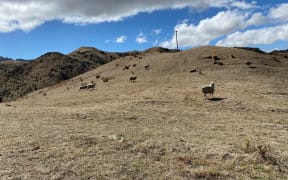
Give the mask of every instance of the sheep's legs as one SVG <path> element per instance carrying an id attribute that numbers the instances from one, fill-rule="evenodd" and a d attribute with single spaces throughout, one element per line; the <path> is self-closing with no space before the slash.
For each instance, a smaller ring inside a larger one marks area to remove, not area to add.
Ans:
<path id="1" fill-rule="evenodd" d="M 212 93 L 210 96 L 210 98 L 205 94 L 204 95 L 204 100 L 211 100 L 211 98 L 213 98 L 214 97 Z"/>

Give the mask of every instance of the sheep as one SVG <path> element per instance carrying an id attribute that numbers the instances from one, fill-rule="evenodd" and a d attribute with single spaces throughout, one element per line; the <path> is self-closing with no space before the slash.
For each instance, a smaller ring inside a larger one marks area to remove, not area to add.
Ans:
<path id="1" fill-rule="evenodd" d="M 148 64 L 144 66 L 145 70 L 149 70 L 150 69 L 150 65 Z"/>
<path id="2" fill-rule="evenodd" d="M 125 65 L 123 68 L 123 70 L 128 70 L 130 67 L 130 63 L 129 65 Z"/>
<path id="3" fill-rule="evenodd" d="M 245 61 L 245 64 L 249 66 L 253 63 L 249 61 Z"/>
<path id="4" fill-rule="evenodd" d="M 97 83 L 92 83 L 87 85 L 87 89 L 94 89 L 96 84 Z"/>
<path id="5" fill-rule="evenodd" d="M 136 81 L 137 77 L 136 75 L 132 75 L 129 77 L 129 81 L 132 83 Z"/>
<path id="6" fill-rule="evenodd" d="M 202 86 L 202 91 L 204 95 L 204 98 L 210 99 L 207 97 L 207 94 L 211 94 L 213 98 L 214 88 L 214 83 L 212 80 L 212 83 L 211 81 L 209 85 Z"/>
<path id="7" fill-rule="evenodd" d="M 101 78 L 104 83 L 109 81 L 109 78 L 105 77 L 103 77 Z"/>
<path id="8" fill-rule="evenodd" d="M 192 68 L 188 70 L 190 71 L 188 72 L 193 73 L 197 71 L 197 69 L 196 68 Z"/>
<path id="9" fill-rule="evenodd" d="M 83 89 L 87 89 L 88 87 L 88 85 L 82 85 L 79 87 L 79 91 Z"/>
<path id="10" fill-rule="evenodd" d="M 213 56 L 214 61 L 222 60 L 218 57 L 218 56 Z"/>

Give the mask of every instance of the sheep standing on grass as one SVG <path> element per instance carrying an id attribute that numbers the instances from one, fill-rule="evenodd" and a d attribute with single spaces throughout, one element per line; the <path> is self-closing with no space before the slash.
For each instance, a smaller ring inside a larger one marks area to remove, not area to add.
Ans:
<path id="1" fill-rule="evenodd" d="M 207 94 L 211 94 L 213 98 L 214 88 L 214 82 L 213 81 L 208 85 L 202 86 L 202 91 L 204 95 L 204 98 L 210 99 L 207 97 Z"/>
<path id="2" fill-rule="evenodd" d="M 79 91 L 83 89 L 87 89 L 88 87 L 88 85 L 81 85 L 79 89 Z"/>
<path id="3" fill-rule="evenodd" d="M 107 77 L 103 77 L 101 78 L 104 83 L 108 82 L 109 80 L 109 78 Z"/>
<path id="4" fill-rule="evenodd" d="M 87 89 L 95 89 L 96 82 L 95 84 L 94 82 L 92 83 L 87 85 Z"/>
<path id="5" fill-rule="evenodd" d="M 144 66 L 145 70 L 149 70 L 150 69 L 150 65 L 148 64 Z"/>
<path id="6" fill-rule="evenodd" d="M 133 74 L 133 76 L 132 74 L 129 78 L 129 81 L 132 83 L 136 81 L 137 77 L 137 76 Z"/>

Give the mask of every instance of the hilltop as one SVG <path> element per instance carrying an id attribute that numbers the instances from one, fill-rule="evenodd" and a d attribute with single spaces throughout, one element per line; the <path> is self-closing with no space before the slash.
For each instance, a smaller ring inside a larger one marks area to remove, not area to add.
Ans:
<path id="1" fill-rule="evenodd" d="M 288 165 L 288 123 L 288 92 L 288 59 L 282 55 L 276 55 L 243 49 L 205 46 L 174 53 L 143 53 L 119 58 L 87 72 L 56 84 L 30 93 L 14 102 L 0 103 L 0 143 L 0 179 L 16 178 L 21 179 L 252 179 L 256 178 L 271 179 L 287 179 Z M 204 101 L 201 86 L 215 81 L 215 90 L 214 97 Z M 79 91 L 80 84 L 96 82 L 95 89 Z M 138 77 L 134 83 L 128 81 L 132 71 Z M 103 82 L 100 78 L 107 78 L 109 82 Z"/>
<path id="2" fill-rule="evenodd" d="M 72 58 L 80 60 L 84 62 L 88 62 L 92 64 L 95 64 L 97 67 L 101 65 L 105 64 L 121 57 L 125 55 L 125 54 L 111 52 L 107 52 L 91 47 L 80 47 L 80 48 L 67 55 L 71 58 Z"/>

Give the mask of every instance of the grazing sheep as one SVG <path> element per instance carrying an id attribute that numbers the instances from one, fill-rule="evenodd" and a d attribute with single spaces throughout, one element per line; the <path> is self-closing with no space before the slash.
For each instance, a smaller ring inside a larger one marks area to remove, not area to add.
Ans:
<path id="1" fill-rule="evenodd" d="M 214 82 L 213 81 L 208 85 L 202 86 L 202 91 L 204 95 L 204 98 L 210 99 L 207 97 L 207 94 L 211 94 L 213 98 L 214 88 Z"/>
<path id="2" fill-rule="evenodd" d="M 130 67 L 130 65 L 125 65 L 123 68 L 123 70 L 128 70 Z"/>
<path id="3" fill-rule="evenodd" d="M 213 56 L 213 58 L 215 61 L 220 60 L 222 60 L 217 56 Z"/>
<path id="4" fill-rule="evenodd" d="M 109 78 L 105 77 L 103 77 L 101 78 L 104 83 L 109 81 Z"/>
<path id="5" fill-rule="evenodd" d="M 96 84 L 97 83 L 92 83 L 87 85 L 87 89 L 94 89 Z"/>
<path id="6" fill-rule="evenodd" d="M 88 87 L 88 85 L 81 85 L 79 89 L 79 91 L 83 89 L 87 89 Z"/>
<path id="7" fill-rule="evenodd" d="M 245 64 L 249 66 L 253 63 L 249 61 L 245 61 Z"/>
<path id="8" fill-rule="evenodd" d="M 257 68 L 251 64 L 253 64 L 253 62 L 247 61 L 245 61 L 245 62 L 245 63 L 248 67 L 252 69 Z"/>
<path id="9" fill-rule="evenodd" d="M 192 68 L 188 70 L 190 71 L 188 72 L 193 73 L 197 71 L 197 69 L 196 68 Z"/>
<path id="10" fill-rule="evenodd" d="M 145 70 L 149 70 L 150 69 L 150 65 L 148 64 L 144 66 Z"/>
<path id="11" fill-rule="evenodd" d="M 132 75 L 129 77 L 129 81 L 132 83 L 136 81 L 137 77 L 138 76 Z"/>
<path id="12" fill-rule="evenodd" d="M 192 73 L 197 72 L 197 67 L 195 66 L 191 66 L 188 70 L 188 72 Z"/>

